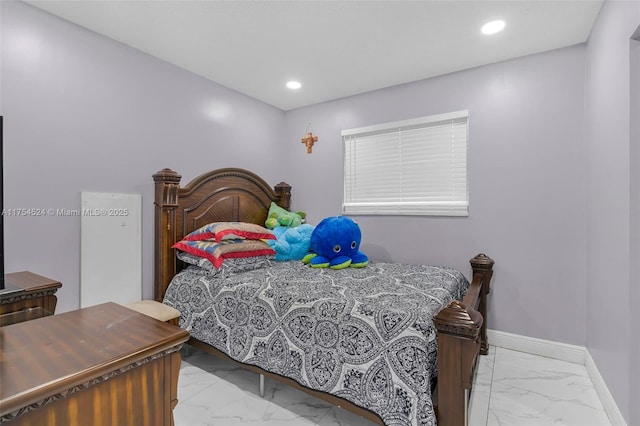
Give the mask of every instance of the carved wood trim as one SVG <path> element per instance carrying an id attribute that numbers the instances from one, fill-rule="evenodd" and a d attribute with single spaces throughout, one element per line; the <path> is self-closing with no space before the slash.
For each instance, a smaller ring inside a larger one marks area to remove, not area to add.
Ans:
<path id="1" fill-rule="evenodd" d="M 162 190 L 160 196 L 156 193 L 156 204 L 163 206 L 168 206 L 177 207 L 177 192 L 181 179 L 181 175 L 170 169 L 166 168 L 159 171 L 152 176 L 155 183 L 163 183 L 164 185 L 155 188 L 161 188 Z"/>
<path id="2" fill-rule="evenodd" d="M 84 383 L 74 386 L 63 392 L 58 393 L 4 415 L 0 417 L 0 424 L 16 418 L 34 410 L 38 409 L 58 400 L 68 397 L 78 392 L 83 391 L 96 385 L 105 382 L 130 370 L 177 352 L 182 348 L 183 344 L 180 344 L 137 361 L 98 377 L 92 379 Z"/>
<path id="3" fill-rule="evenodd" d="M 480 286 L 480 290 L 478 295 L 479 299 L 477 305 L 477 309 L 485 320 L 482 324 L 480 334 L 481 346 L 480 353 L 483 355 L 488 355 L 489 347 L 487 335 L 487 323 L 486 319 L 487 313 L 487 300 L 493 275 L 493 268 L 495 261 L 482 252 L 470 260 L 473 271 L 473 275 L 472 286 Z"/>
<path id="4" fill-rule="evenodd" d="M 0 304 L 6 304 L 26 300 L 50 296 L 54 295 L 58 290 L 57 288 L 50 290 L 44 290 L 35 292 L 21 293 L 11 296 L 9 296 L 5 299 L 4 297 L 0 302 Z"/>
<path id="5" fill-rule="evenodd" d="M 459 301 L 453 301 L 447 307 L 442 309 L 439 313 L 434 316 L 434 323 L 438 332 L 476 340 L 479 334 L 481 325 L 483 324 L 483 319 L 479 312 Z"/>
<path id="6" fill-rule="evenodd" d="M 279 200 L 278 205 L 283 208 L 288 210 L 290 209 L 291 191 L 292 187 L 288 184 L 284 182 L 281 182 L 274 186 L 275 193 L 279 195 Z"/>
<path id="7" fill-rule="evenodd" d="M 490 283 L 493 273 L 493 267 L 495 263 L 493 259 L 492 259 L 484 253 L 480 253 L 470 260 L 474 275 L 477 273 L 483 275 L 483 289 L 485 293 L 490 293 Z"/>

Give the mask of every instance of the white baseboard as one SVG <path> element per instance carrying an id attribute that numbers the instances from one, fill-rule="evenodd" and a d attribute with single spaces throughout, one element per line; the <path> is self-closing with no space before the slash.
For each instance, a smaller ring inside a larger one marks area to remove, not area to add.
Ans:
<path id="1" fill-rule="evenodd" d="M 588 350 L 584 347 L 524 336 L 493 330 L 487 330 L 487 335 L 490 345 L 565 361 L 584 365 L 597 393 L 610 420 L 612 425 L 617 426 L 627 426 L 626 422 Z"/>
<path id="2" fill-rule="evenodd" d="M 585 366 L 598 395 L 613 426 L 627 426 L 626 422 L 606 384 L 588 350 L 585 349 L 586 356 L 585 357 Z"/>
<path id="3" fill-rule="evenodd" d="M 567 344 L 509 333 L 493 330 L 487 330 L 489 344 L 504 348 L 565 361 L 584 365 L 586 348 L 579 346 Z"/>

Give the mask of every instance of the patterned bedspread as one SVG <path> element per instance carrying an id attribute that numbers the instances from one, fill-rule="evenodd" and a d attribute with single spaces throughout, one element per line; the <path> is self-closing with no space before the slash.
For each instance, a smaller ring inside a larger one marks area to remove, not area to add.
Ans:
<path id="1" fill-rule="evenodd" d="M 237 360 L 295 380 L 304 386 L 336 395 L 375 412 L 389 425 L 436 425 L 429 384 L 436 374 L 436 333 L 432 321 L 432 316 L 453 299 L 461 299 L 469 284 L 460 272 L 447 268 L 372 262 L 365 268 L 347 268 L 343 270 L 315 269 L 295 262 L 272 262 L 272 266 L 222 277 L 214 276 L 193 265 L 175 276 L 166 293 L 164 302 L 182 312 L 179 324 L 196 338 L 213 346 Z"/>

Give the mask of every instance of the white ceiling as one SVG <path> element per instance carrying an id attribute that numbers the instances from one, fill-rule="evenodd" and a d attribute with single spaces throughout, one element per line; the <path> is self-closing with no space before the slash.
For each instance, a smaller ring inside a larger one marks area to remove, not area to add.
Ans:
<path id="1" fill-rule="evenodd" d="M 400 1 L 305 1 L 137 0 L 133 1 L 59 0 L 33 0 L 27 2 L 80 25 L 286 111 L 295 108 L 531 54 L 585 42 L 601 7 L 602 0 L 521 0 L 499 1 L 480 0 Z M 480 28 L 483 23 L 498 18 L 506 21 L 506 30 L 491 36 L 481 35 Z M 286 88 L 285 83 L 292 79 L 300 81 L 303 87 L 295 92 Z"/>

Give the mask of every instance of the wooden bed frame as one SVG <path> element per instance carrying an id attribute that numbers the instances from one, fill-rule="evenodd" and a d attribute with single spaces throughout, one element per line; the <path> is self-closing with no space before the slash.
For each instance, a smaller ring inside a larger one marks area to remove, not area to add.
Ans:
<path id="1" fill-rule="evenodd" d="M 180 187 L 181 175 L 170 169 L 164 169 L 153 175 L 155 186 L 155 234 L 154 299 L 161 302 L 171 280 L 184 266 L 177 258 L 171 246 L 188 233 L 208 223 L 220 221 L 238 221 L 264 224 L 272 200 L 285 209 L 290 209 L 291 186 L 282 182 L 271 188 L 262 178 L 246 170 L 235 168 L 225 168 L 202 174 L 184 187 Z M 488 354 L 486 326 L 487 293 L 489 293 L 494 261 L 484 254 L 479 254 L 470 260 L 473 273 L 470 288 L 462 301 L 453 301 L 433 317 L 438 335 L 438 384 L 433 396 L 439 426 L 458 426 L 467 424 L 468 415 L 467 408 L 478 354 Z M 300 385 L 294 380 L 271 373 L 258 367 L 237 362 L 215 348 L 192 337 L 188 343 L 194 346 L 237 363 L 250 370 L 282 382 L 369 419 L 379 424 L 384 424 L 379 416 L 344 399 Z"/>

